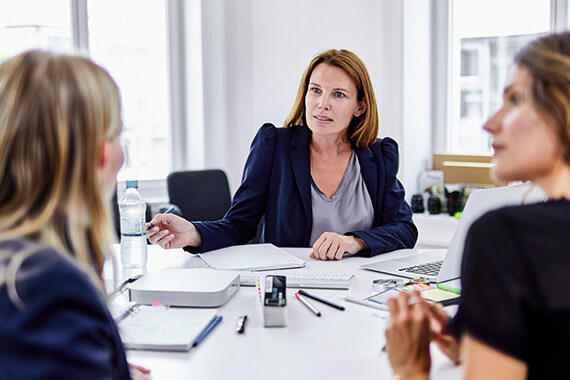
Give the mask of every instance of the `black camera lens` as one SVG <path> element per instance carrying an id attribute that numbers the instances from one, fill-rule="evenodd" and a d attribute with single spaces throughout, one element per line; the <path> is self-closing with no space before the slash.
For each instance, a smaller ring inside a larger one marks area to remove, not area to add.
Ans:
<path id="1" fill-rule="evenodd" d="M 441 212 L 441 206 L 442 206 L 440 198 L 436 196 L 431 196 L 428 200 L 428 212 L 431 214 L 440 214 Z"/>
<path id="2" fill-rule="evenodd" d="M 411 204 L 413 213 L 423 213 L 425 210 L 423 200 L 423 195 L 421 194 L 414 194 L 412 197 Z"/>
<path id="3" fill-rule="evenodd" d="M 447 210 L 450 216 L 454 216 L 456 212 L 462 211 L 463 209 L 463 201 L 464 203 L 463 193 L 458 191 L 453 191 L 447 194 Z"/>

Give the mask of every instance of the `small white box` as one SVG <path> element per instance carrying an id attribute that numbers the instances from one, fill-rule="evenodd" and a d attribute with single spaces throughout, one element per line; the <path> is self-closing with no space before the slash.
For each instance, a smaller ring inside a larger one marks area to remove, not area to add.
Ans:
<path id="1" fill-rule="evenodd" d="M 129 286 L 130 300 L 142 304 L 152 304 L 157 301 L 164 305 L 192 307 L 217 307 L 223 305 L 236 293 L 240 286 L 239 273 L 232 271 L 222 271 L 204 268 L 170 268 L 146 274 Z"/>

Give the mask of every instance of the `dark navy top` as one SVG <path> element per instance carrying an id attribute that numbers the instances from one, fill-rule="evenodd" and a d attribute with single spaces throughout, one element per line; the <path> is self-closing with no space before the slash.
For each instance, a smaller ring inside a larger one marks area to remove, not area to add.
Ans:
<path id="1" fill-rule="evenodd" d="M 194 223 L 203 237 L 203 245 L 194 250 L 190 247 L 184 248 L 190 251 L 206 251 L 246 243 L 255 236 L 260 219 L 264 215 L 264 227 L 261 241 L 285 247 L 309 247 L 313 221 L 311 195 L 310 152 L 311 131 L 306 127 L 296 127 L 277 128 L 271 124 L 265 124 L 259 130 L 253 141 L 245 166 L 241 185 L 235 195 L 230 208 L 222 220 Z M 374 210 L 373 224 L 371 229 L 345 232 L 363 239 L 370 248 L 360 254 L 371 256 L 393 250 L 413 247 L 417 238 L 417 230 L 412 221 L 412 212 L 404 197 L 404 189 L 396 177 L 398 170 L 398 148 L 396 142 L 389 138 L 383 138 L 366 147 L 353 147 L 359 162 L 363 179 L 370 196 Z"/>
<path id="2" fill-rule="evenodd" d="M 0 252 L 15 252 L 34 248 L 34 253 L 24 260 L 17 273 L 16 282 L 17 294 L 22 303 L 20 308 L 9 298 L 5 281 L 0 287 L 0 379 L 130 379 L 128 368 L 122 344 L 115 324 L 107 309 L 101 292 L 95 288 L 86 275 L 54 249 L 43 247 L 22 239 L 1 241 Z M 1 257 L 0 271 L 4 274 L 11 255 Z"/>

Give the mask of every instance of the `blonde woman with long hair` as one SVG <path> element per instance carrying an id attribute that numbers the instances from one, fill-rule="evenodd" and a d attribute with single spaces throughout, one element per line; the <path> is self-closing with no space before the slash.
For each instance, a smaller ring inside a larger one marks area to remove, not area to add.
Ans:
<path id="1" fill-rule="evenodd" d="M 107 310 L 101 278 L 102 269 L 112 238 L 108 206 L 115 187 L 115 177 L 124 160 L 119 138 L 121 127 L 119 94 L 116 84 L 106 71 L 86 58 L 31 51 L 19 55 L 0 64 L 0 322 L 0 378 L 129 378 L 129 370 L 120 338 L 113 320 Z"/>

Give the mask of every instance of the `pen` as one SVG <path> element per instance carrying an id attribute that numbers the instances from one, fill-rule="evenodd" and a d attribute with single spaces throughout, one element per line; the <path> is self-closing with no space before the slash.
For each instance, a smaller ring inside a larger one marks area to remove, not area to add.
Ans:
<path id="1" fill-rule="evenodd" d="M 312 312 L 317 316 L 319 317 L 321 316 L 321 312 L 317 309 L 306 299 L 298 292 L 296 292 L 295 295 L 298 300 L 302 303 Z"/>
<path id="2" fill-rule="evenodd" d="M 192 345 L 192 347 L 195 347 L 199 345 L 209 334 L 221 321 L 222 320 L 222 316 L 217 316 L 212 319 L 212 320 L 208 325 L 196 339 Z"/>
<path id="3" fill-rule="evenodd" d="M 350 296 L 345 296 L 346 301 L 362 305 L 381 310 L 388 311 L 389 309 L 387 306 L 375 303 L 368 301 L 362 300 L 358 298 Z"/>
<path id="4" fill-rule="evenodd" d="M 115 297 L 123 293 L 124 293 L 127 288 L 127 285 L 135 281 L 141 277 L 142 277 L 142 273 L 141 275 L 137 275 L 129 278 L 121 283 L 116 289 L 107 295 L 108 300 L 109 299 Z"/>
<path id="5" fill-rule="evenodd" d="M 302 295 L 320 302 L 337 309 L 343 311 L 346 309 L 342 306 L 334 303 L 323 298 L 313 295 L 310 294 L 303 290 L 299 290 L 299 293 Z"/>
<path id="6" fill-rule="evenodd" d="M 169 207 L 163 214 L 168 214 L 172 213 L 175 209 L 175 207 L 173 206 Z M 154 226 L 155 225 L 149 224 L 147 230 L 153 228 Z"/>
<path id="7" fill-rule="evenodd" d="M 239 334 L 243 334 L 245 331 L 245 324 L 247 319 L 247 315 L 245 315 L 238 317 L 238 319 L 236 328 L 236 332 Z"/>

